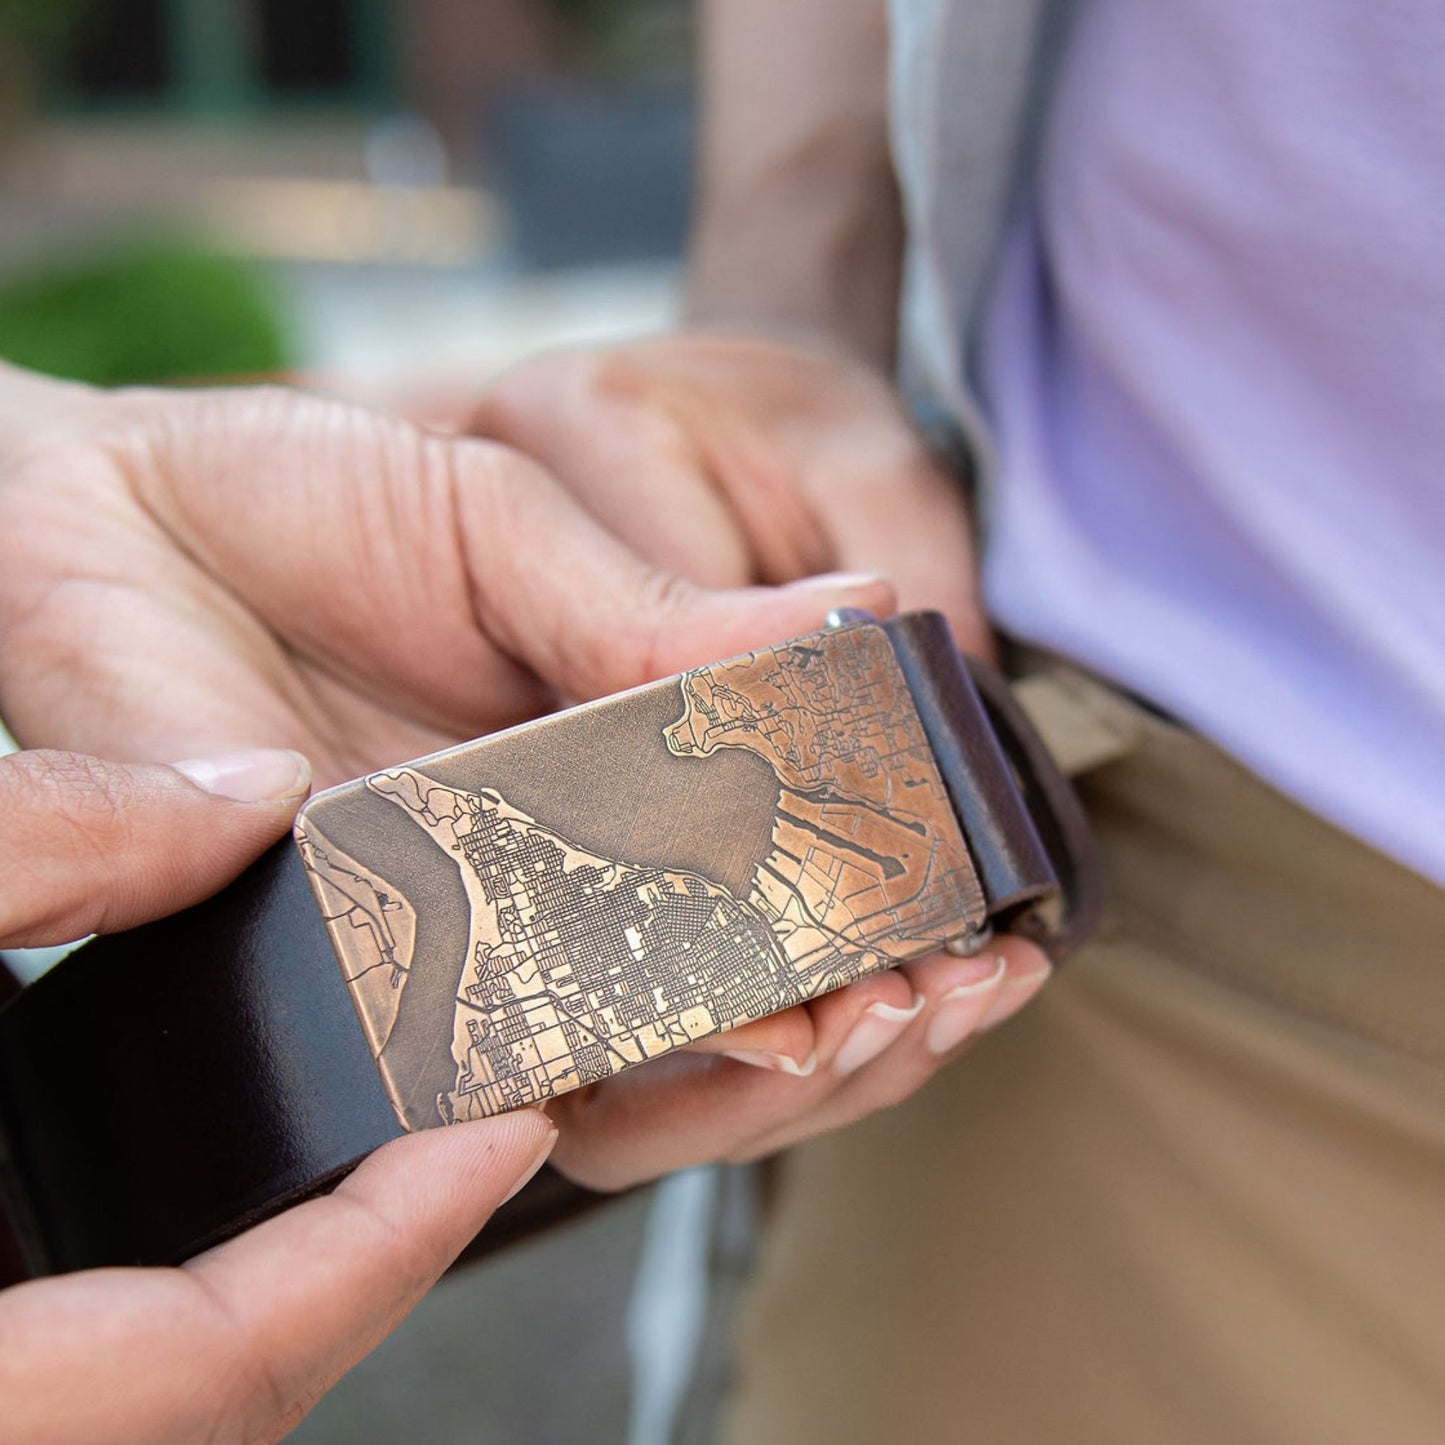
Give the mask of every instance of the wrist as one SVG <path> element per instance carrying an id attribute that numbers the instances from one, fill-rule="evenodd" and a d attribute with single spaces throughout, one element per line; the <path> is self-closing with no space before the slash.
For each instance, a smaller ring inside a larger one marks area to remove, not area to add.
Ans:
<path id="1" fill-rule="evenodd" d="M 747 175 L 730 175 L 724 184 L 705 185 L 693 231 L 683 310 L 688 326 L 754 332 L 844 352 L 889 374 L 894 350 L 903 233 L 895 183 L 882 137 L 840 135 L 817 138 Z"/>
<path id="2" fill-rule="evenodd" d="M 902 240 L 901 213 L 888 145 L 886 56 L 888 35 L 886 0 L 705 0 L 701 6 L 703 121 L 699 161 L 699 200 L 695 220 L 686 311 L 694 323 L 825 337 L 886 370 L 892 363 Z"/>

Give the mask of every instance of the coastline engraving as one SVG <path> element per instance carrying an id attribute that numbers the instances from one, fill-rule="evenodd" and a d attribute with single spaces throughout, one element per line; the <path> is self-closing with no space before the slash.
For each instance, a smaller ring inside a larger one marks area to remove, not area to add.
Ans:
<path id="1" fill-rule="evenodd" d="M 745 655 L 655 686 L 674 700 L 660 738 L 669 767 L 703 768 L 729 748 L 747 750 L 765 762 L 778 786 L 766 845 L 742 867 L 711 872 L 748 879 L 745 890 L 655 858 L 620 859 L 583 845 L 546 817 L 534 817 L 486 782 L 487 739 L 454 753 L 445 783 L 422 762 L 373 774 L 358 785 L 408 818 L 460 879 L 469 918 L 451 958 L 412 959 L 416 907 L 303 816 L 297 837 L 389 1093 L 405 1121 L 438 1123 L 488 1116 L 594 1082 L 720 1029 L 737 1026 L 923 953 L 976 926 L 983 913 L 982 890 L 886 635 L 866 624 Z M 425 1097 L 401 1098 L 387 1048 L 401 993 L 418 967 L 448 970 L 454 982 L 447 1085 Z M 476 783 L 459 787 L 456 758 L 474 749 Z M 315 814 L 338 832 L 323 795 Z M 535 727 L 566 728 L 566 714 Z M 720 835 L 716 851 L 738 846 Z"/>

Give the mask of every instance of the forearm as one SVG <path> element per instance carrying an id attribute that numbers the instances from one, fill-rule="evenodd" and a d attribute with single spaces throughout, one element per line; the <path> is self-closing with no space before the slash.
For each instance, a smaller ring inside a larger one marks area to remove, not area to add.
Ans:
<path id="1" fill-rule="evenodd" d="M 901 215 L 886 141 L 887 0 L 702 0 L 703 129 L 700 150 L 700 195 L 695 217 L 687 303 L 688 319 L 702 325 L 745 326 L 828 339 L 884 367 L 892 363 L 902 240 Z"/>

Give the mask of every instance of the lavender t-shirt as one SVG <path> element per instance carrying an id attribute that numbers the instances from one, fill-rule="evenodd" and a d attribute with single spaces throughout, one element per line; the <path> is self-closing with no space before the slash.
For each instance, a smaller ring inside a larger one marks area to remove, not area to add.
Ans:
<path id="1" fill-rule="evenodd" d="M 1170 709 L 1303 803 L 1432 878 L 1445 882 L 1445 2 L 1433 0 L 1093 0 L 1080 17 L 1052 112 L 1033 210 L 1011 239 L 987 328 L 985 382 L 1000 448 L 985 588 L 995 613 L 1013 631 L 1081 659 Z"/>

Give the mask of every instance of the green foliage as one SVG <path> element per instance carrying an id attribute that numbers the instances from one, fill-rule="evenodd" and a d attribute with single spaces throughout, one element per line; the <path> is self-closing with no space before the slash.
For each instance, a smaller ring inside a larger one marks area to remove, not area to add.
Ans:
<path id="1" fill-rule="evenodd" d="M 246 264 L 198 244 L 157 240 L 124 244 L 101 256 L 54 265 L 0 285 L 0 357 L 37 371 L 98 384 L 119 384 L 233 377 L 284 370 L 292 357 L 278 305 L 260 277 Z"/>

